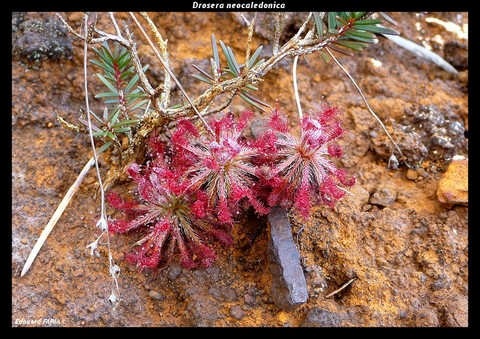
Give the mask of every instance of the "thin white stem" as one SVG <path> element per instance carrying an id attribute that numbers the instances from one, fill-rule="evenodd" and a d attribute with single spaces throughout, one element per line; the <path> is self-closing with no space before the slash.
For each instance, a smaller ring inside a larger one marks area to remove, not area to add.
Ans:
<path id="1" fill-rule="evenodd" d="M 88 80 L 87 75 L 88 77 L 87 68 L 88 62 L 87 57 L 88 45 L 85 41 L 84 46 L 84 78 L 85 96 L 85 100 L 90 139 L 93 152 L 93 157 L 95 161 L 95 166 L 99 183 L 101 195 L 101 218 L 105 218 L 105 213 L 104 194 L 103 185 L 100 173 L 98 162 L 98 156 L 96 150 L 92 127 L 91 116 L 89 105 L 88 88 Z M 89 33 L 88 32 L 88 27 L 87 23 L 88 19 L 88 15 L 85 18 L 85 34 Z"/>
<path id="2" fill-rule="evenodd" d="M 245 22 L 247 26 L 250 26 L 250 22 L 242 13 L 241 16 Z"/>
<path id="3" fill-rule="evenodd" d="M 303 117 L 303 115 L 300 100 L 297 83 L 297 65 L 299 57 L 298 55 L 296 56 L 295 56 L 293 64 L 293 82 L 295 97 L 298 111 L 299 119 L 301 120 Z"/>
<path id="4" fill-rule="evenodd" d="M 351 279 L 340 287 L 340 288 L 327 295 L 325 298 L 329 298 L 334 295 L 340 292 L 347 287 L 354 281 L 358 278 L 353 278 Z"/>
<path id="5" fill-rule="evenodd" d="M 355 194 L 349 191 L 342 187 L 338 186 L 337 187 L 337 188 L 345 192 L 346 193 L 351 194 L 349 195 L 355 196 Z"/>
<path id="6" fill-rule="evenodd" d="M 118 292 L 118 283 L 116 274 L 119 270 L 118 266 L 114 263 L 111 248 L 109 236 L 107 218 L 105 208 L 105 194 L 98 163 L 98 155 L 96 151 L 95 142 L 93 136 L 91 117 L 89 106 L 88 77 L 88 72 L 87 67 L 88 63 L 87 56 L 88 48 L 87 39 L 85 39 L 84 48 L 84 78 L 85 100 L 91 146 L 93 151 L 98 182 L 99 182 L 99 187 L 101 194 L 101 215 L 97 225 L 106 236 L 109 259 L 110 274 L 112 278 L 112 293 L 109 299 L 116 304 L 117 298 L 114 292 L 115 288 Z M 85 37 L 88 33 L 88 16 L 85 16 Z"/>
<path id="7" fill-rule="evenodd" d="M 108 12 L 108 14 L 113 24 L 117 35 L 121 37 L 122 37 L 122 33 L 121 32 L 114 16 L 113 12 Z"/>
<path id="8" fill-rule="evenodd" d="M 28 271 L 33 262 L 44 243 L 56 224 L 75 193 L 83 180 L 90 169 L 94 164 L 94 158 L 92 157 L 85 165 L 73 185 L 69 189 L 62 200 L 44 229 L 41 234 L 28 257 L 26 262 L 21 272 L 21 276 L 24 276 Z"/>
<path id="9" fill-rule="evenodd" d="M 366 105 L 369 111 L 375 118 L 378 121 L 388 137 L 391 141 L 402 157 L 403 157 L 403 152 L 402 154 L 401 150 L 395 142 L 390 134 L 387 130 L 380 118 L 377 115 L 372 109 L 369 104 L 364 95 L 362 91 L 353 78 L 343 66 L 338 61 L 327 47 L 324 48 L 334 61 L 340 68 L 348 77 L 351 81 L 359 93 Z"/>

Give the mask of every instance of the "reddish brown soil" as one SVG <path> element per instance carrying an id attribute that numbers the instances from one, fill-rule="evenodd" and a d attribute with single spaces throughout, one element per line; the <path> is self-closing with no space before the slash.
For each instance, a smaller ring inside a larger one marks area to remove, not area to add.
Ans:
<path id="1" fill-rule="evenodd" d="M 24 262 L 61 199 L 91 155 L 88 137 L 65 129 L 56 121 L 56 111 L 68 121 L 75 122 L 80 110 L 84 110 L 83 71 L 83 45 L 74 38 L 71 56 L 67 53 L 35 63 L 27 61 L 29 55 L 19 55 L 12 60 L 12 212 L 12 326 L 112 327 L 116 326 L 175 327 L 195 326 L 240 327 L 325 326 L 325 310 L 334 325 L 348 327 L 468 327 L 468 204 L 441 204 L 436 197 L 437 186 L 454 154 L 468 156 L 467 133 L 452 134 L 442 125 L 429 126 L 430 130 L 414 119 L 421 106 L 433 105 L 436 115 L 461 124 L 468 132 L 468 63 L 464 60 L 469 41 L 428 18 L 434 18 L 463 27 L 468 21 L 468 13 L 391 13 L 403 37 L 418 43 L 423 42 L 464 72 L 455 77 L 428 61 L 419 58 L 385 39 L 352 57 L 337 56 L 363 89 L 369 101 L 416 169 L 413 174 L 404 163 L 396 170 L 387 166 L 392 147 L 376 120 L 369 114 L 354 87 L 333 62 L 325 64 L 318 55 L 310 55 L 298 65 L 298 79 L 304 112 L 315 110 L 325 101 L 342 109 L 348 133 L 343 140 L 345 154 L 340 163 L 359 179 L 351 192 L 333 209 L 318 207 L 311 222 L 301 226 L 292 217 L 293 231 L 297 234 L 309 295 L 308 302 L 292 310 L 281 310 L 273 303 L 270 290 L 272 278 L 267 261 L 268 230 L 263 219 L 247 215 L 236 228 L 234 246 L 219 250 L 218 260 L 208 269 L 190 271 L 175 265 L 159 271 L 138 271 L 121 258 L 135 240 L 127 236 L 114 236 L 112 240 L 113 254 L 121 268 L 119 283 L 121 303 L 113 310 L 108 300 L 111 290 L 106 246 L 99 246 L 101 257 L 91 256 L 86 246 L 96 239 L 95 222 L 99 215 L 98 185 L 93 169 L 88 175 L 41 250 L 27 275 L 20 277 Z M 238 55 L 243 55 L 247 32 L 235 13 L 152 13 L 152 18 L 168 41 L 173 70 L 192 97 L 206 88 L 190 77 L 192 63 L 200 64 L 211 54 L 209 41 L 211 33 L 231 46 Z M 259 97 L 291 114 L 296 110 L 292 84 L 292 60 L 287 59 L 268 74 L 260 85 Z M 271 53 L 268 24 L 259 17 L 259 30 L 253 46 L 264 44 L 265 53 Z M 160 66 L 143 41 L 138 42 L 138 51 L 144 62 L 159 70 Z M 22 20 L 56 20 L 53 13 L 26 13 Z M 429 142 L 440 133 L 441 138 L 450 138 L 454 147 L 442 148 Z M 78 30 L 82 13 L 62 13 Z M 99 93 L 101 86 L 92 73 L 90 93 Z M 347 288 L 331 297 L 325 297 L 352 278 L 356 278 Z M 249 107 L 241 101 L 234 101 L 231 108 L 235 113 Z M 162 72 L 152 71 L 152 81 L 161 81 Z M 300 22 L 292 19 L 288 34 L 292 34 Z M 11 40 L 17 39 L 21 31 L 14 31 Z M 381 67 L 375 67 L 373 60 L 381 61 Z M 292 16 L 301 20 L 303 12 Z M 101 102 L 91 104 L 98 110 Z"/>

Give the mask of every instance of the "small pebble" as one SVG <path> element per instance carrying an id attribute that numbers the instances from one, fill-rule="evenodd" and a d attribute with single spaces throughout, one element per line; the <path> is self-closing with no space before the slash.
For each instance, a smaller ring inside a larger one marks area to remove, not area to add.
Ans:
<path id="1" fill-rule="evenodd" d="M 416 180 L 418 177 L 418 172 L 414 170 L 409 168 L 407 171 L 406 175 L 409 180 Z"/>
<path id="2" fill-rule="evenodd" d="M 158 292 L 159 291 L 152 290 L 149 292 L 149 296 L 153 299 L 158 300 L 165 300 L 165 296 Z"/>
<path id="3" fill-rule="evenodd" d="M 21 243 L 25 245 L 26 243 L 27 245 L 28 241 L 26 238 L 22 238 L 20 241 Z"/>
<path id="4" fill-rule="evenodd" d="M 230 311 L 231 316 L 237 319 L 241 319 L 243 318 L 245 313 L 244 312 L 240 307 L 236 305 L 231 308 Z"/>
<path id="5" fill-rule="evenodd" d="M 364 212 L 365 212 L 371 209 L 372 207 L 372 205 L 370 204 L 364 204 L 363 206 L 362 204 L 361 211 Z"/>
<path id="6" fill-rule="evenodd" d="M 397 192 L 393 189 L 389 187 L 379 187 L 372 195 L 370 198 L 369 203 L 373 205 L 378 205 L 384 207 L 389 206 L 395 202 L 397 194 Z"/>
<path id="7" fill-rule="evenodd" d="M 468 159 L 454 159 L 448 166 L 446 171 L 438 183 L 437 196 L 439 202 L 447 204 L 459 204 L 468 205 Z"/>
<path id="8" fill-rule="evenodd" d="M 52 122 L 48 122 L 47 127 L 48 128 L 52 128 L 53 127 L 53 123 Z"/>
<path id="9" fill-rule="evenodd" d="M 432 289 L 435 290 L 439 290 L 444 288 L 445 286 L 444 282 L 440 279 L 435 280 L 432 284 Z"/>

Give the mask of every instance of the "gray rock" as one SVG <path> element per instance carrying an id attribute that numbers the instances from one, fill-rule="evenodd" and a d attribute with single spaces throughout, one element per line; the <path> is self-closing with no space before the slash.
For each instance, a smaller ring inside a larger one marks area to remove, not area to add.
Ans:
<path id="1" fill-rule="evenodd" d="M 343 315 L 337 313 L 331 312 L 318 308 L 312 308 L 308 313 L 304 321 L 301 326 L 304 327 L 340 327 L 342 323 Z"/>
<path id="2" fill-rule="evenodd" d="M 392 189 L 388 187 L 381 187 L 372 195 L 369 202 L 372 204 L 381 206 L 385 207 L 390 205 L 394 203 L 396 199 L 397 192 Z"/>
<path id="3" fill-rule="evenodd" d="M 403 127 L 402 127 L 405 137 L 415 136 L 416 142 L 421 144 L 426 148 L 427 152 L 421 154 L 422 160 L 426 159 L 439 160 L 450 159 L 456 154 L 466 154 L 468 140 L 465 136 L 465 126 L 458 113 L 454 110 L 442 112 L 436 105 L 420 105 L 418 108 L 414 107 L 405 109 L 405 114 L 402 120 Z M 409 143 L 401 142 L 399 146 L 404 154 L 408 149 L 412 149 L 413 143 Z M 423 175 L 417 169 L 418 175 Z"/>
<path id="4" fill-rule="evenodd" d="M 231 316 L 238 320 L 243 318 L 244 316 L 244 312 L 241 308 L 241 307 L 237 305 L 232 307 L 231 306 L 230 312 Z"/>
<path id="5" fill-rule="evenodd" d="M 52 19 L 48 19 L 44 21 L 36 20 L 28 20 L 21 22 L 18 26 L 18 31 L 13 39 L 12 54 L 14 58 L 24 59 L 38 63 L 46 59 L 58 60 L 62 58 L 71 59 L 73 47 L 71 38 L 67 33 L 67 29 L 58 20 Z"/>
<path id="6" fill-rule="evenodd" d="M 209 288 L 208 292 L 218 300 L 222 301 L 226 301 L 230 302 L 234 301 L 238 299 L 238 297 L 234 288 L 230 286 L 211 286 L 213 287 Z"/>
<path id="7" fill-rule="evenodd" d="M 443 289 L 445 288 L 445 284 L 443 280 L 442 279 L 438 279 L 434 281 L 431 286 L 433 290 L 438 290 Z"/>
<path id="8" fill-rule="evenodd" d="M 182 268 L 179 266 L 173 266 L 169 268 L 168 269 L 167 274 L 169 279 L 172 280 L 174 280 L 179 277 L 182 272 Z"/>
<path id="9" fill-rule="evenodd" d="M 280 208 L 274 208 L 268 216 L 270 226 L 269 261 L 270 270 L 272 275 L 272 284 L 271 288 L 272 298 L 275 304 L 279 307 L 285 309 L 289 309 L 306 302 L 308 297 L 306 281 L 300 261 L 300 254 L 294 242 L 292 234 L 292 228 L 287 217 L 286 211 Z"/>
<path id="10" fill-rule="evenodd" d="M 244 297 L 245 304 L 251 306 L 255 306 L 259 303 L 257 303 L 257 299 L 255 295 L 251 294 L 245 294 Z"/>

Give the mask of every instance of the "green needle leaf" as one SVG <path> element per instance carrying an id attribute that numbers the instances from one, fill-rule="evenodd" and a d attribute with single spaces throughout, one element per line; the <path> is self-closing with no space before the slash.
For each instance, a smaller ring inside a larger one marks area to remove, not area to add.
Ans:
<path id="1" fill-rule="evenodd" d="M 144 99 L 146 100 L 142 100 L 133 105 L 134 106 L 129 107 L 130 112 L 131 111 L 134 111 L 139 108 L 145 105 L 149 102 L 149 99 Z"/>
<path id="2" fill-rule="evenodd" d="M 381 19 L 363 19 L 365 20 L 360 20 L 356 21 L 354 25 L 370 25 L 379 24 L 383 22 Z"/>
<path id="3" fill-rule="evenodd" d="M 227 49 L 230 55 L 231 60 L 236 74 L 237 74 L 237 77 L 240 73 L 240 67 L 236 59 L 232 50 L 228 45 L 227 48 Z"/>
<path id="4" fill-rule="evenodd" d="M 354 23 L 354 27 L 358 28 L 362 30 L 379 34 L 395 35 L 399 35 L 399 32 L 396 31 L 392 29 L 381 26 L 369 25 L 362 25 L 358 26 L 355 24 Z"/>
<path id="5" fill-rule="evenodd" d="M 201 81 L 209 84 L 213 84 L 213 81 L 208 78 L 204 77 L 203 75 L 197 74 L 191 74 L 191 76 Z"/>
<path id="6" fill-rule="evenodd" d="M 218 70 L 220 67 L 220 61 L 219 57 L 217 44 L 216 41 L 215 37 L 212 33 L 211 40 L 213 55 L 215 62 Z"/>
<path id="7" fill-rule="evenodd" d="M 336 44 L 333 44 L 329 45 L 329 48 L 338 52 L 345 55 L 349 56 L 353 56 L 353 53 L 348 50 L 344 47 L 340 46 Z"/>
<path id="8" fill-rule="evenodd" d="M 342 25 L 346 26 L 348 25 L 348 21 L 343 18 L 339 16 L 336 17 L 336 18 Z"/>
<path id="9" fill-rule="evenodd" d="M 328 12 L 327 20 L 328 24 L 328 30 L 329 32 L 334 34 L 338 34 L 337 26 L 336 13 L 334 12 Z"/>
<path id="10" fill-rule="evenodd" d="M 139 78 L 138 74 L 135 74 L 127 85 L 124 91 L 124 92 L 129 93 L 135 84 L 138 82 Z M 148 69 L 149 65 L 146 66 L 141 69 L 145 72 Z"/>
<path id="11" fill-rule="evenodd" d="M 102 74 L 98 73 L 97 72 L 97 77 L 113 92 L 117 93 L 118 96 L 118 94 L 117 90 L 114 85 L 109 82 Z"/>
<path id="12" fill-rule="evenodd" d="M 110 147 L 113 143 L 113 141 L 109 141 L 104 144 L 97 150 L 97 154 L 100 154 Z"/>
<path id="13" fill-rule="evenodd" d="M 328 54 L 327 55 L 324 51 L 320 50 L 319 53 L 325 63 L 328 63 L 330 60 Z"/>
<path id="14" fill-rule="evenodd" d="M 138 74 L 135 74 L 130 81 L 124 91 L 125 92 L 127 93 L 130 92 L 134 85 L 138 82 L 139 78 Z"/>
<path id="15" fill-rule="evenodd" d="M 242 89 L 240 94 L 244 96 L 248 99 L 262 106 L 262 107 L 266 107 L 270 108 L 272 107 L 268 104 L 249 94 L 244 90 Z M 257 105 L 256 107 L 258 107 Z"/>
<path id="16" fill-rule="evenodd" d="M 317 34 L 321 42 L 322 40 L 323 42 L 323 23 L 318 12 L 314 12 L 313 14 L 316 28 Z"/>
<path id="17" fill-rule="evenodd" d="M 356 40 L 369 43 L 374 44 L 378 42 L 378 40 L 374 34 L 369 32 L 364 32 L 352 29 L 347 31 L 346 31 L 345 35 L 350 38 Z"/>
<path id="18" fill-rule="evenodd" d="M 146 94 L 142 92 L 131 92 L 133 93 L 128 94 L 125 96 L 127 99 L 140 98 L 145 98 L 146 96 Z"/>
<path id="19" fill-rule="evenodd" d="M 103 92 L 105 93 L 100 93 L 96 95 L 95 94 L 95 98 L 103 98 L 114 97 L 118 97 L 118 93 L 108 92 Z"/>
<path id="20" fill-rule="evenodd" d="M 396 26 L 397 24 L 389 15 L 384 12 L 379 12 L 380 15 L 388 22 Z"/>
<path id="21" fill-rule="evenodd" d="M 118 107 L 108 123 L 109 128 L 110 127 L 114 126 L 117 122 L 119 116 L 121 112 L 121 111 L 120 107 Z"/>
<path id="22" fill-rule="evenodd" d="M 102 68 L 104 71 L 109 72 L 110 72 L 111 69 L 106 66 L 102 63 L 97 60 L 93 59 L 95 60 L 90 60 L 90 62 Z"/>
<path id="23" fill-rule="evenodd" d="M 105 133 L 110 139 L 115 140 L 117 139 L 115 135 L 111 132 L 110 131 L 106 131 Z"/>
<path id="24" fill-rule="evenodd" d="M 262 106 L 251 100 L 246 96 L 245 95 L 244 93 L 240 93 L 239 96 L 245 101 L 255 107 L 263 111 L 265 111 L 265 110 Z"/>
<path id="25" fill-rule="evenodd" d="M 235 76 L 238 76 L 239 72 L 238 73 L 233 63 L 232 59 L 230 55 L 227 46 L 222 42 L 224 41 L 220 40 L 220 44 L 226 58 L 228 66 L 228 70 Z"/>
<path id="26" fill-rule="evenodd" d="M 352 49 L 358 51 L 360 51 L 367 46 L 369 45 L 361 43 L 360 42 L 356 42 L 345 40 L 337 40 L 335 43 Z"/>
<path id="27" fill-rule="evenodd" d="M 122 55 L 119 56 L 116 61 L 121 71 L 122 70 L 130 63 L 131 59 L 129 54 L 126 48 Z"/>
<path id="28" fill-rule="evenodd" d="M 104 100 L 104 103 L 108 105 L 113 104 L 118 104 L 119 102 L 119 100 L 118 95 L 116 98 Z"/>
<path id="29" fill-rule="evenodd" d="M 259 56 L 264 46 L 260 45 L 251 57 L 248 64 L 248 67 L 250 70 L 255 63 L 255 62 Z"/>
<path id="30" fill-rule="evenodd" d="M 114 60 L 115 58 L 113 56 L 108 43 L 106 41 L 101 45 L 105 48 L 102 49 L 105 54 L 106 57 L 110 60 Z"/>
<path id="31" fill-rule="evenodd" d="M 97 125 L 92 124 L 92 130 L 96 131 L 97 132 L 104 132 L 101 129 L 96 126 Z M 79 118 L 79 121 L 83 124 L 88 127 L 89 126 L 88 121 L 82 118 Z"/>
<path id="32" fill-rule="evenodd" d="M 125 133 L 130 131 L 131 130 L 130 127 L 121 127 L 115 128 L 114 126 L 114 131 L 117 133 Z"/>
<path id="33" fill-rule="evenodd" d="M 205 77 L 213 81 L 213 77 L 205 71 L 200 68 L 196 65 L 192 64 L 192 67 L 196 69 L 198 71 Z"/>
<path id="34" fill-rule="evenodd" d="M 352 12 L 352 17 L 355 19 L 362 17 L 366 12 Z"/>
<path id="35" fill-rule="evenodd" d="M 92 136 L 97 137 L 105 137 L 107 134 L 107 132 L 102 130 L 97 132 L 92 133 Z"/>
<path id="36" fill-rule="evenodd" d="M 90 110 L 90 114 L 97 120 L 101 123 L 104 121 L 100 119 L 94 112 Z"/>
<path id="37" fill-rule="evenodd" d="M 110 69 L 113 70 L 113 60 L 108 58 L 105 54 L 104 52 L 103 54 L 103 49 L 101 50 L 97 50 L 99 49 L 94 48 L 95 52 L 97 52 L 97 53 L 104 62 L 109 66 L 110 66 Z"/>

